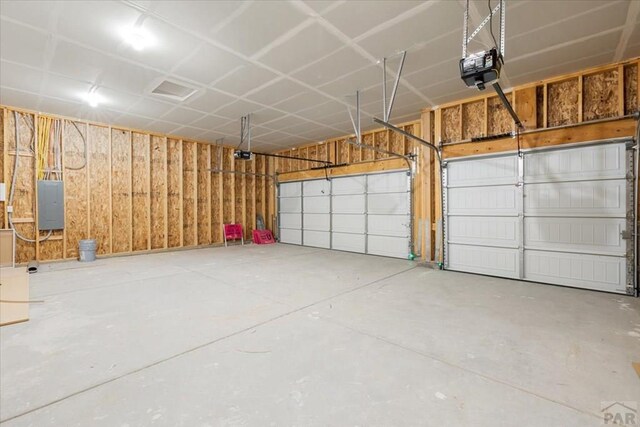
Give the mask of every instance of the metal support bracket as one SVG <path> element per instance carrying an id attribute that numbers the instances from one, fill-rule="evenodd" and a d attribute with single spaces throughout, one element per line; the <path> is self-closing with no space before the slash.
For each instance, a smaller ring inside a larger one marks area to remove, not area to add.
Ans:
<path id="1" fill-rule="evenodd" d="M 499 53 L 504 56 L 504 39 L 505 21 L 506 13 L 505 0 L 500 0 L 498 4 L 471 34 L 472 35 L 468 35 L 469 7 L 469 0 L 467 0 L 466 3 L 464 17 L 464 24 L 462 50 L 462 57 L 466 59 L 468 51 L 468 44 L 484 27 L 499 10 L 500 12 L 500 40 Z"/>
<path id="2" fill-rule="evenodd" d="M 383 117 L 385 122 L 388 122 L 390 119 L 391 113 L 395 99 L 406 56 L 407 51 L 402 51 L 400 54 L 400 62 L 397 73 L 395 77 L 390 99 L 387 99 L 387 58 L 383 58 L 383 86 L 382 84 L 383 92 Z"/>

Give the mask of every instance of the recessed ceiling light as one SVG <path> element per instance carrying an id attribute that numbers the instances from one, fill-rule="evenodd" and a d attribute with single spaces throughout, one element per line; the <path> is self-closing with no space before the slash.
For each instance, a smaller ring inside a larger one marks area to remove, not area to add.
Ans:
<path id="1" fill-rule="evenodd" d="M 95 90 L 93 90 L 88 93 L 84 95 L 84 99 L 88 104 L 90 106 L 94 108 L 98 106 L 102 100 L 102 98 L 97 94 Z"/>
<path id="2" fill-rule="evenodd" d="M 147 47 L 151 46 L 153 44 L 154 40 L 150 33 L 141 27 L 139 26 L 135 26 L 125 29 L 123 32 L 123 37 L 126 43 L 130 45 L 133 49 L 137 51 L 141 51 Z"/>

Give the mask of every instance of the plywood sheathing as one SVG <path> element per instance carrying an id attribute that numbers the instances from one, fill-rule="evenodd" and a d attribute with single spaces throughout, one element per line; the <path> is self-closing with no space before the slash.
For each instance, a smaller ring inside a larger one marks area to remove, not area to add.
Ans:
<path id="1" fill-rule="evenodd" d="M 173 248 L 182 246 L 181 236 L 182 220 L 181 222 L 182 212 L 182 182 L 181 178 L 182 174 L 181 161 L 181 144 L 179 140 L 173 139 L 167 139 L 168 150 L 167 157 L 167 174 L 168 192 L 167 196 L 168 214 L 168 247 Z"/>
<path id="2" fill-rule="evenodd" d="M 196 175 L 195 171 L 196 165 L 196 144 L 192 142 L 183 141 L 182 148 L 183 197 L 183 246 L 197 245 L 196 200 Z"/>
<path id="3" fill-rule="evenodd" d="M 238 174 L 234 176 L 234 191 L 233 206 L 235 219 L 235 223 L 241 223 L 246 231 L 247 225 L 245 217 L 246 212 L 244 208 L 245 201 L 244 197 L 244 193 L 246 176 L 242 174 Z M 239 161 L 233 161 L 234 165 L 234 170 L 241 172 L 245 172 L 245 166 L 247 162 L 238 160 Z"/>
<path id="4" fill-rule="evenodd" d="M 512 131 L 513 127 L 513 119 L 500 99 L 496 96 L 487 99 L 487 113 L 488 117 L 487 128 L 488 135 L 496 135 L 506 133 Z M 512 94 L 505 94 L 509 100 L 513 105 L 513 98 Z"/>
<path id="5" fill-rule="evenodd" d="M 444 142 L 457 141 L 461 139 L 461 108 L 458 104 L 458 106 L 449 107 L 442 110 L 442 141 Z"/>
<path id="6" fill-rule="evenodd" d="M 151 249 L 160 249 L 165 247 L 166 227 L 167 229 L 165 207 L 167 207 L 167 180 L 165 167 L 167 159 L 167 141 L 165 137 L 156 136 L 152 136 L 150 150 L 150 171 L 151 179 L 150 210 L 151 232 Z"/>
<path id="7" fill-rule="evenodd" d="M 469 139 L 483 136 L 484 130 L 484 123 L 486 119 L 484 112 L 484 101 L 482 100 L 470 103 L 462 104 L 462 121 L 463 125 L 462 134 L 462 139 Z"/>
<path id="8" fill-rule="evenodd" d="M 552 127 L 576 123 L 578 122 L 578 94 L 579 82 L 577 77 L 560 82 L 549 84 L 547 90 L 547 126 Z"/>
<path id="9" fill-rule="evenodd" d="M 545 127 L 544 116 L 546 110 L 545 109 L 544 87 L 542 86 L 536 86 L 536 128 L 541 128 Z"/>
<path id="10" fill-rule="evenodd" d="M 246 240 L 250 240 L 252 237 L 252 232 L 256 227 L 256 208 L 255 189 L 256 177 L 252 175 L 246 175 L 245 180 L 244 205 L 246 214 L 244 231 Z M 245 163 L 245 171 L 249 173 L 255 173 L 255 158 Z"/>
<path id="11" fill-rule="evenodd" d="M 223 173 L 223 224 L 235 223 L 235 202 L 234 198 L 235 190 L 235 185 L 234 181 L 235 175 L 231 173 Z M 225 147 L 223 150 L 223 170 L 230 171 L 234 168 L 233 150 Z"/>
<path id="12" fill-rule="evenodd" d="M 89 155 L 89 181 L 88 185 L 89 193 L 89 204 L 90 208 L 89 212 L 90 224 L 89 237 L 96 240 L 97 245 L 96 254 L 105 254 L 110 253 L 110 229 L 111 225 L 110 198 L 110 190 L 109 186 L 110 178 L 109 164 L 110 160 L 109 128 L 93 125 L 89 125 L 88 151 Z"/>
<path id="13" fill-rule="evenodd" d="M 638 86 L 638 63 L 626 65 L 624 68 L 624 101 L 625 115 L 631 114 L 639 111 Z"/>
<path id="14" fill-rule="evenodd" d="M 583 92 L 582 96 L 583 100 L 583 120 L 586 121 L 616 116 L 618 111 L 618 78 L 620 77 L 617 69 L 615 69 L 583 76 Z"/>
<path id="15" fill-rule="evenodd" d="M 130 240 L 132 230 L 131 225 L 132 206 L 131 199 L 131 132 L 116 129 L 112 129 L 111 144 L 111 187 L 112 209 L 112 253 L 125 253 L 131 251 Z"/>
<path id="16" fill-rule="evenodd" d="M 224 240 L 222 238 L 223 204 L 222 194 L 223 186 L 223 174 L 220 172 L 211 172 L 211 217 L 212 237 L 213 243 L 220 243 Z M 216 170 L 222 169 L 223 165 L 223 147 L 215 145 L 211 147 L 211 157 L 210 168 Z"/>
<path id="17" fill-rule="evenodd" d="M 6 131 L 5 128 L 5 117 L 7 113 L 7 110 L 1 108 L 0 113 L 0 183 L 6 183 L 5 177 L 4 162 L 5 155 L 6 155 L 4 147 L 5 146 L 4 137 Z M 0 201 L 0 227 L 7 228 L 5 221 L 5 202 Z"/>
<path id="18" fill-rule="evenodd" d="M 82 139 L 86 134 L 87 128 L 85 124 L 76 121 L 77 128 L 69 121 L 65 120 L 63 130 L 65 137 L 63 141 L 63 154 L 65 190 L 65 212 L 66 258 L 78 258 L 78 241 L 88 237 L 88 210 L 87 167 L 86 163 L 87 149 Z"/>
<path id="19" fill-rule="evenodd" d="M 149 174 L 150 164 L 150 135 L 140 134 L 135 131 L 132 135 L 132 200 L 133 208 L 132 215 L 133 237 L 133 251 L 148 250 L 150 245 L 150 237 L 149 233 L 150 225 L 150 196 L 149 192 L 150 180 Z"/>
<path id="20" fill-rule="evenodd" d="M 210 174 L 209 170 L 209 154 L 208 156 L 209 145 L 205 144 L 197 144 L 197 207 L 197 245 L 206 245 L 210 244 L 210 211 L 209 202 L 210 198 L 209 181 Z"/>
<path id="21" fill-rule="evenodd" d="M 529 87 L 516 92 L 515 93 L 515 97 L 514 108 L 525 129 L 535 129 L 537 126 L 537 110 L 536 87 Z"/>

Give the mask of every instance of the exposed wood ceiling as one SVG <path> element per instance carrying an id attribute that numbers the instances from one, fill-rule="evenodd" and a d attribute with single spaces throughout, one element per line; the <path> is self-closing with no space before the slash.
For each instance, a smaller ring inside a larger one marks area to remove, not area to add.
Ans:
<path id="1" fill-rule="evenodd" d="M 372 115 L 382 115 L 381 67 L 376 61 L 407 49 L 407 60 L 391 120 L 397 122 L 417 118 L 420 109 L 473 95 L 460 81 L 457 67 L 461 52 L 463 1 L 135 1 L 1 1 L 0 8 L 0 103 L 47 112 L 210 141 L 223 137 L 230 143 L 237 142 L 240 131 L 239 117 L 253 112 L 253 140 L 257 148 L 274 150 L 353 132 L 346 108 L 357 88 L 362 90 L 363 127 L 370 128 Z M 506 71 L 501 83 L 508 87 L 592 66 L 640 55 L 640 8 L 637 1 L 507 1 Z M 196 88 L 198 92 L 183 102 L 167 101 L 150 93 L 165 78 Z M 122 41 L 120 29 L 138 23 L 155 37 L 155 45 L 137 52 Z M 472 1 L 473 28 L 488 14 L 487 1 Z M 82 98 L 93 87 L 105 101 L 95 109 L 86 105 Z M 479 50 L 491 44 L 489 32 L 479 33 L 470 50 Z"/>

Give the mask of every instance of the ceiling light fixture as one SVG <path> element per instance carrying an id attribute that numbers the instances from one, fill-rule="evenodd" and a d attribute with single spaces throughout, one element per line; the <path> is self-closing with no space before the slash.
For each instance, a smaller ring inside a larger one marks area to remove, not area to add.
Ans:
<path id="1" fill-rule="evenodd" d="M 126 43 L 130 45 L 133 49 L 137 51 L 141 51 L 147 47 L 151 46 L 154 40 L 150 33 L 139 26 L 135 26 L 125 29 L 123 32 L 123 37 Z"/>
<path id="2" fill-rule="evenodd" d="M 93 108 L 96 108 L 102 100 L 100 96 L 97 94 L 95 89 L 91 89 L 84 97 L 85 101 Z"/>

